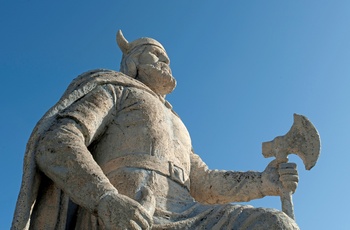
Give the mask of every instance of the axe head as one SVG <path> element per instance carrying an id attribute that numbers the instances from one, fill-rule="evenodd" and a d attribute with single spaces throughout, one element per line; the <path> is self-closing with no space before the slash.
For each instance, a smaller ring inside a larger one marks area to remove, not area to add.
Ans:
<path id="1" fill-rule="evenodd" d="M 314 126 L 306 117 L 302 115 L 294 114 L 294 122 L 290 130 L 286 135 L 277 137 L 273 140 L 262 144 L 262 153 L 266 158 L 275 156 L 278 161 L 284 162 L 288 161 L 288 155 L 292 153 L 298 155 L 302 159 L 306 169 L 310 170 L 316 163 L 320 153 L 320 138 L 318 132 Z"/>

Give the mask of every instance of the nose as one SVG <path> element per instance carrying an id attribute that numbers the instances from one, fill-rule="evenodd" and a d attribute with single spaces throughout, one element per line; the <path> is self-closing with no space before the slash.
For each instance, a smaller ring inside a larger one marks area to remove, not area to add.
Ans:
<path id="1" fill-rule="evenodd" d="M 161 54 L 158 58 L 159 58 L 159 61 L 167 64 L 170 64 L 170 62 L 169 58 L 165 55 Z"/>

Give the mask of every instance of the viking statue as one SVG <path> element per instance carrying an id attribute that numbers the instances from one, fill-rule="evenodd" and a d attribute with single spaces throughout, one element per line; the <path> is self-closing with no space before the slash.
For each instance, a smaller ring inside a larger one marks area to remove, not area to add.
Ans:
<path id="1" fill-rule="evenodd" d="M 24 162 L 24 170 L 22 184 L 13 220 L 12 229 L 298 229 L 296 223 L 284 213 L 277 210 L 235 204 L 232 202 L 243 202 L 268 196 L 277 196 L 281 194 L 282 182 L 287 181 L 296 189 L 298 178 L 295 164 L 287 163 L 281 168 L 274 159 L 263 172 L 250 171 L 246 172 L 210 170 L 192 148 L 191 138 L 185 126 L 170 104 L 164 97 L 175 89 L 176 83 L 169 66 L 170 62 L 165 50 L 159 42 L 150 38 L 142 38 L 129 43 L 119 30 L 116 41 L 123 53 L 120 72 L 109 70 L 99 69 L 87 72 L 79 76 L 70 84 L 60 100 L 46 113 L 36 126 L 28 142 Z"/>

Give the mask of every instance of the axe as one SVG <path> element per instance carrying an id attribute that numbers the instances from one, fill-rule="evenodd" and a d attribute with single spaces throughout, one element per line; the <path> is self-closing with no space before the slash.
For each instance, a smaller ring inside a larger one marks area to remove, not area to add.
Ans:
<path id="1" fill-rule="evenodd" d="M 320 138 L 318 132 L 314 126 L 306 117 L 302 115 L 294 114 L 294 122 L 289 132 L 283 136 L 277 136 L 274 140 L 267 142 L 262 142 L 262 153 L 265 158 L 270 157 L 275 157 L 278 163 L 288 163 L 288 155 L 293 153 L 299 156 L 302 160 L 304 164 L 306 169 L 309 170 L 315 165 L 320 153 Z M 292 191 L 288 190 L 288 184 L 283 184 L 283 189 L 281 197 L 282 207 L 282 211 L 286 213 L 287 215 L 293 219 L 295 219 L 294 214 L 294 210 L 292 200 Z"/>

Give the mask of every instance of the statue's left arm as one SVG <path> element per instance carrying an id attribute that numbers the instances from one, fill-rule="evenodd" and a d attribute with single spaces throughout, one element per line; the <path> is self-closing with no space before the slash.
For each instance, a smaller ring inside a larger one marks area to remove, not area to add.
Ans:
<path id="1" fill-rule="evenodd" d="M 236 171 L 210 170 L 208 167 L 197 154 L 193 153 L 191 155 L 191 171 L 190 175 L 191 185 L 191 194 L 197 201 L 211 204 L 235 202 L 244 202 L 264 197 L 265 196 L 276 196 L 280 195 L 282 186 L 280 181 L 277 163 L 276 161 L 272 161 L 263 172 L 252 171 L 242 172 Z M 293 174 L 297 174 L 296 169 L 294 169 Z"/>

